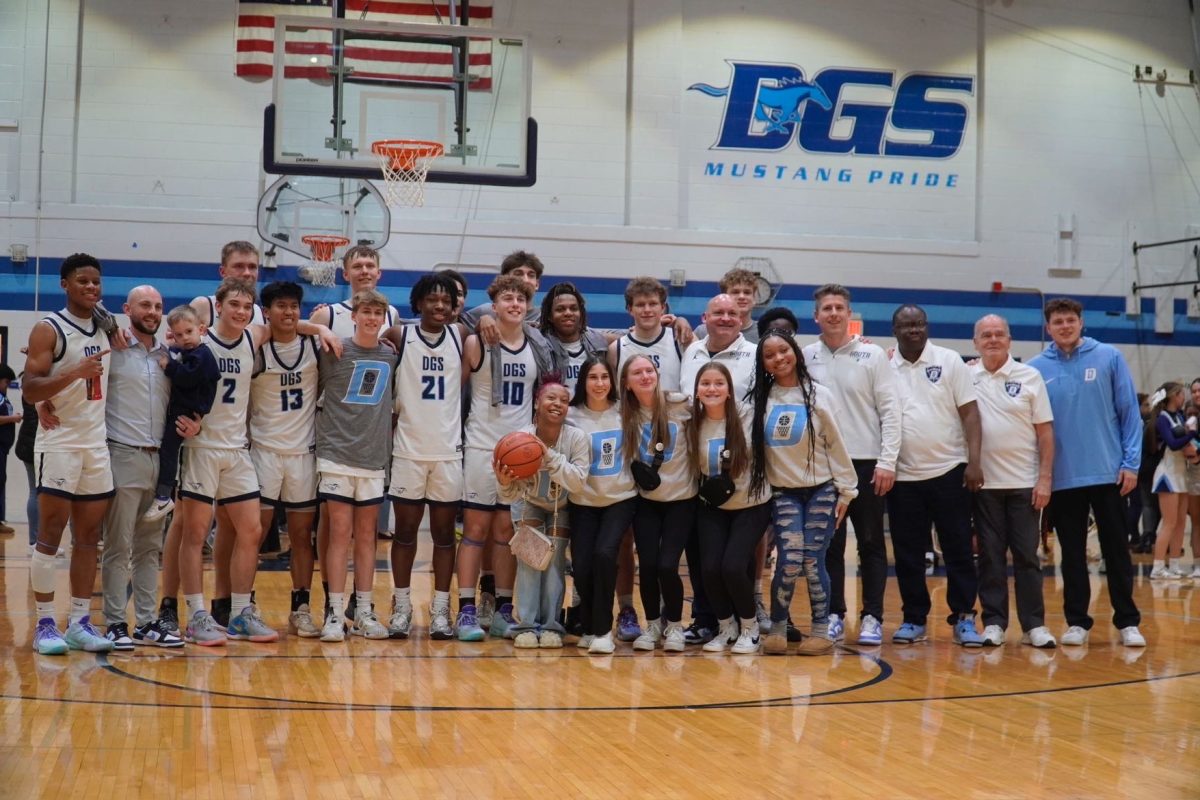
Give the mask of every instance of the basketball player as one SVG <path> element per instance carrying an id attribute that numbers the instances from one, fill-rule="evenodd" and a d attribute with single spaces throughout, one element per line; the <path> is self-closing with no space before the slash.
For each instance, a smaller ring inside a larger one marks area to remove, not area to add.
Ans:
<path id="1" fill-rule="evenodd" d="M 322 411 L 317 420 L 318 496 L 325 501 L 329 519 L 329 546 L 321 567 L 329 587 L 329 606 L 320 635 L 321 641 L 336 642 L 344 640 L 345 589 L 348 549 L 352 539 L 354 545 L 356 610 L 351 633 L 370 639 L 388 638 L 388 632 L 373 613 L 371 598 L 374 575 L 375 527 L 379 504 L 384 503 L 384 477 L 389 458 L 395 353 L 378 339 L 388 314 L 388 300 L 376 290 L 356 292 L 351 302 L 354 336 L 341 340 L 341 354 L 321 353 L 320 362 Z"/>
<path id="2" fill-rule="evenodd" d="M 430 637 L 439 641 L 454 638 L 450 617 L 449 596 L 455 558 L 455 520 L 463 495 L 461 402 L 463 379 L 463 329 L 451 321 L 459 300 L 457 283 L 441 272 L 420 277 L 411 291 L 411 306 L 420 322 L 392 328 L 387 333 L 397 346 L 398 358 L 394 383 L 395 409 L 398 416 L 393 438 L 390 491 L 396 519 L 391 551 L 393 582 L 393 611 L 387 627 L 391 638 L 408 638 L 412 622 L 411 573 L 417 549 L 417 533 L 427 504 L 433 548 L 434 593 L 430 613 Z"/>
<path id="3" fill-rule="evenodd" d="M 350 286 L 347 301 L 336 303 L 332 305 L 317 305 L 310 316 L 310 321 L 327 325 L 339 339 L 353 338 L 355 330 L 350 302 L 357 293 L 363 291 L 376 291 L 381 277 L 380 253 L 373 248 L 363 245 L 357 245 L 348 249 L 343 256 L 342 277 Z M 323 559 L 328 546 L 328 513 L 319 515 L 317 526 L 317 559 Z M 383 332 L 403 322 L 400 312 L 389 303 Z M 326 593 L 325 610 L 328 615 L 328 590 L 326 572 L 322 569 L 322 586 Z M 352 595 L 347 606 L 347 616 L 352 620 L 355 614 L 355 599 Z M 386 525 L 386 504 L 381 504 L 382 516 L 379 522 L 379 530 L 384 530 Z"/>
<path id="4" fill-rule="evenodd" d="M 105 368 L 110 351 L 106 336 L 91 316 L 101 296 L 101 264 L 94 256 L 78 252 L 64 259 L 60 269 L 60 284 L 66 295 L 65 309 L 45 316 L 30 332 L 22 395 L 30 404 L 50 400 L 60 423 L 52 429 L 38 426 L 34 448 L 38 485 L 39 535 L 31 560 L 30 580 L 35 599 L 34 651 L 44 655 L 65 654 L 70 648 L 102 653 L 113 649 L 113 642 L 103 637 L 90 621 L 90 607 L 97 562 L 97 545 L 104 516 L 114 491 L 106 442 L 105 407 L 106 385 Z M 69 521 L 74 535 L 70 572 L 71 601 L 66 634 L 60 632 L 54 619 L 55 560 L 62 534 Z"/>
<path id="5" fill-rule="evenodd" d="M 490 538 L 496 542 L 493 563 L 495 573 L 497 610 L 489 631 L 494 636 L 505 636 L 512 621 L 512 590 L 516 566 L 506 546 L 513 532 L 508 506 L 499 503 L 496 479 L 492 467 L 492 450 L 500 437 L 525 425 L 531 420 L 534 390 L 540 374 L 550 368 L 548 350 L 542 353 L 526 334 L 523 324 L 533 292 L 528 283 L 516 275 L 501 275 L 487 289 L 500 330 L 499 345 L 487 345 L 478 334 L 468 337 L 464 346 L 466 362 L 471 371 L 471 408 L 466 422 L 464 472 L 464 534 L 458 555 L 459 613 L 456 621 L 457 637 L 463 641 L 481 641 L 485 634 L 476 617 L 475 592 L 482 548 Z"/>
<path id="6" fill-rule="evenodd" d="M 273 642 L 279 635 L 265 624 L 250 601 L 262 531 L 259 513 L 259 486 L 248 451 L 247 418 L 251 382 L 257 349 L 272 337 L 269 326 L 250 324 L 254 308 L 254 286 L 248 282 L 226 279 L 216 294 L 217 323 L 206 334 L 205 341 L 216 356 L 222 376 L 215 402 L 198 435 L 186 442 L 181 463 L 180 495 L 182 499 L 183 537 L 178 560 L 189 620 L 184 639 L 188 642 L 206 646 L 225 644 L 226 634 L 206 609 L 203 596 L 201 554 L 202 544 L 211 524 L 213 501 L 226 510 L 234 532 L 230 565 L 231 604 L 228 637 L 259 642 Z M 326 347 L 337 349 L 341 345 L 324 326 L 303 323 L 296 331 L 302 335 L 318 334 Z"/>
<path id="7" fill-rule="evenodd" d="M 314 337 L 297 334 L 304 291 L 297 283 L 276 281 L 265 286 L 261 295 L 272 337 L 258 350 L 251 384 L 250 407 L 251 456 L 259 482 L 261 527 L 267 531 L 279 506 L 285 508 L 291 548 L 290 566 L 292 581 L 289 633 L 305 638 L 315 638 L 321 634 L 311 617 L 310 592 L 314 566 L 312 534 L 316 505 L 315 415 L 318 392 L 318 345 Z"/>
<path id="8" fill-rule="evenodd" d="M 524 321 L 535 328 L 540 324 L 541 308 L 532 304 L 532 299 L 538 290 L 545 266 L 535 254 L 518 249 L 505 257 L 500 266 L 500 276 L 512 275 L 520 279 L 530 287 L 530 300 Z M 488 302 L 460 313 L 459 320 L 470 334 L 480 334 L 488 345 L 495 345 L 499 331 L 493 304 Z"/>
<path id="9" fill-rule="evenodd" d="M 381 275 L 380 256 L 378 251 L 366 245 L 357 245 L 348 249 L 343 257 L 342 277 L 350 286 L 348 300 L 327 306 L 321 305 L 314 309 L 309 321 L 326 325 L 340 338 L 350 338 L 353 334 L 352 310 L 350 301 L 358 292 L 377 289 Z M 395 307 L 389 304 L 387 308 L 387 317 L 385 330 L 402 322 L 399 312 Z"/>
<path id="10" fill-rule="evenodd" d="M 570 394 L 574 395 L 580 367 L 585 360 L 592 356 L 604 357 L 611 342 L 616 336 L 587 327 L 586 301 L 583 295 L 571 282 L 561 282 L 550 288 L 541 305 L 540 330 L 549 344 L 554 355 L 554 362 L 563 384 Z"/>
<path id="11" fill-rule="evenodd" d="M 229 567 L 234 536 L 225 508 L 216 506 L 216 534 L 213 542 L 214 596 L 211 610 L 214 617 L 222 627 L 228 623 L 231 608 Z M 178 513 L 173 516 L 164 545 L 162 564 L 162 578 L 163 588 L 159 620 L 165 629 L 179 634 L 177 597 L 180 581 L 177 557 L 180 551 L 183 515 Z M 221 280 L 233 279 L 256 284 L 259 270 L 259 253 L 256 247 L 248 241 L 236 240 L 224 244 L 218 273 Z M 209 329 L 213 328 L 217 316 L 215 295 L 195 297 L 190 304 L 201 321 L 206 322 Z M 261 306 L 254 304 L 251 324 L 261 325 L 266 322 Z"/>
<path id="12" fill-rule="evenodd" d="M 609 346 L 608 357 L 615 374 L 620 374 L 625 362 L 634 355 L 645 355 L 655 366 L 659 373 L 661 390 L 668 392 L 680 392 L 680 368 L 683 351 L 674 329 L 663 325 L 663 316 L 666 310 L 667 295 L 666 288 L 658 280 L 648 277 L 639 277 L 630 281 L 625 290 L 626 309 L 633 318 L 634 326 Z"/>

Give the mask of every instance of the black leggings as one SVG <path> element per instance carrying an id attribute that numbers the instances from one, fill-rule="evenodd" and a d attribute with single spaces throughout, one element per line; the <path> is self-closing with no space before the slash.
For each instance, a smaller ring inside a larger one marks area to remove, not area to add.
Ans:
<path id="1" fill-rule="evenodd" d="M 638 555 L 640 592 L 647 620 L 652 621 L 662 616 L 669 622 L 680 622 L 682 618 L 683 600 L 683 587 L 679 572 L 680 561 L 696 518 L 697 497 L 684 500 L 663 502 L 639 498 L 633 521 L 634 537 Z"/>
<path id="2" fill-rule="evenodd" d="M 570 505 L 570 536 L 573 580 L 580 597 L 579 615 L 584 633 L 599 636 L 611 632 L 613 625 L 613 608 L 618 567 L 618 555 L 622 539 L 634 516 L 637 498 L 633 497 L 605 507 Z"/>
<path id="3" fill-rule="evenodd" d="M 697 524 L 704 583 L 713 612 L 719 620 L 735 616 L 740 619 L 755 618 L 754 577 L 757 571 L 754 556 L 755 549 L 770 521 L 770 503 L 763 503 L 746 509 L 732 510 L 706 507 L 698 515 Z"/>

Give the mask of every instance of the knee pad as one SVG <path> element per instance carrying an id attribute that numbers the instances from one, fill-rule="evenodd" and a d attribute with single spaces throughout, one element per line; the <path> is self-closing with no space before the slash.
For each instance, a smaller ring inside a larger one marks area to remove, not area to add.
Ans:
<path id="1" fill-rule="evenodd" d="M 41 594 L 51 594 L 55 592 L 55 569 L 56 556 L 45 554 L 39 551 L 35 550 L 31 558 L 31 586 L 34 592 Z"/>

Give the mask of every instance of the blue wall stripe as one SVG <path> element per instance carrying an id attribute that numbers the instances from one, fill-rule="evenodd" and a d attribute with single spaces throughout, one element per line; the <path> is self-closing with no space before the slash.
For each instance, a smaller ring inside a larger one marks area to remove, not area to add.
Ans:
<path id="1" fill-rule="evenodd" d="M 975 320 L 987 313 L 999 313 L 1008 319 L 1016 341 L 1040 341 L 1043 316 L 1036 295 L 951 290 L 883 287 L 852 287 L 855 311 L 863 316 L 865 334 L 879 340 L 891 338 L 891 314 L 900 303 L 918 303 L 929 313 L 931 337 L 945 339 L 971 339 Z M 1086 333 L 1109 343 L 1177 347 L 1200 347 L 1200 321 L 1186 317 L 1186 300 L 1174 300 L 1175 334 L 1165 335 L 1153 333 L 1153 300 L 1142 299 L 1140 318 L 1124 315 L 1125 299 L 1117 295 L 1074 296 L 1085 305 Z M 213 263 L 112 260 L 104 261 L 104 303 L 117 312 L 131 287 L 151 281 L 162 292 L 168 309 L 215 290 L 216 267 Z M 544 289 L 561 280 L 570 280 L 587 296 L 589 323 L 596 327 L 621 328 L 629 324 L 623 294 L 628 278 L 550 275 L 543 282 Z M 0 258 L 0 309 L 33 311 L 34 282 L 32 261 L 15 266 L 9 258 Z M 718 285 L 712 281 L 691 281 L 682 289 L 669 289 L 668 298 L 672 310 L 696 322 Z M 816 332 L 811 320 L 813 284 L 794 284 L 783 287 L 776 302 L 790 308 L 801 321 L 803 333 Z M 409 314 L 409 291 L 421 271 L 385 270 L 380 286 L 402 313 Z M 61 290 L 54 270 L 57 260 L 46 259 L 50 272 L 42 274 L 38 283 L 42 310 L 56 309 Z M 306 308 L 345 299 L 346 287 L 320 288 L 304 284 Z M 468 274 L 470 305 L 485 302 L 489 274 Z M 260 272 L 261 285 L 272 280 L 296 280 L 296 267 L 281 267 Z"/>

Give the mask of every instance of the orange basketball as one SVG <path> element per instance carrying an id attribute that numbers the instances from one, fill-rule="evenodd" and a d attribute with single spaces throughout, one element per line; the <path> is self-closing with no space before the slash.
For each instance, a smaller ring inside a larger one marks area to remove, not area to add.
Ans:
<path id="1" fill-rule="evenodd" d="M 530 433 L 517 431 L 506 435 L 499 440 L 494 450 L 494 457 L 497 462 L 506 467 L 519 479 L 529 478 L 538 472 L 542 465 L 542 446 L 536 436 Z"/>

